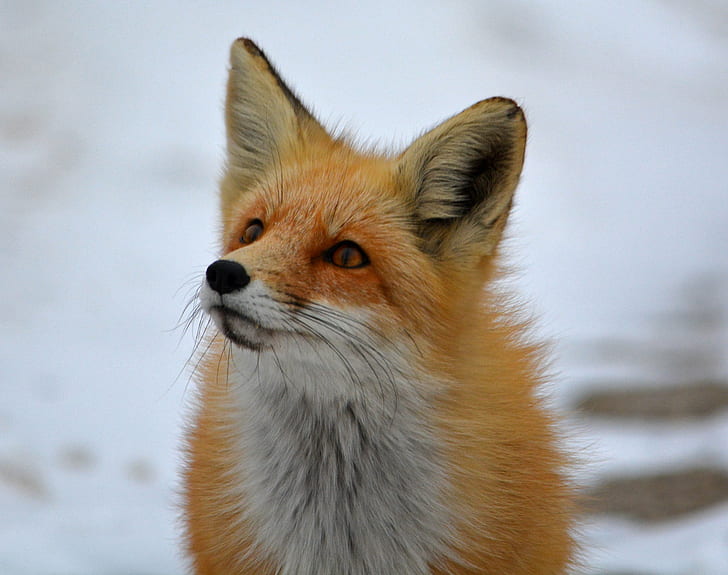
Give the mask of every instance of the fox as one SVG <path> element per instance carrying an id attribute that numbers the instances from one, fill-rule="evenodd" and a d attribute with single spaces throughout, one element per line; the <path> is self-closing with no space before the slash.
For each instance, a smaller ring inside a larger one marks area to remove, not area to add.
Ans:
<path id="1" fill-rule="evenodd" d="M 198 292 L 198 310 L 208 322 L 199 345 L 193 418 L 186 432 L 182 489 L 185 550 L 195 575 L 460 575 L 552 575 L 570 572 L 574 562 L 574 497 L 568 474 L 570 458 L 562 444 L 556 415 L 546 407 L 540 390 L 547 379 L 547 353 L 531 335 L 530 323 L 497 284 L 504 273 L 499 248 L 523 166 L 527 133 L 525 114 L 514 100 L 498 97 L 482 100 L 423 133 L 401 152 L 369 149 L 323 126 L 252 40 L 242 37 L 232 44 L 225 102 L 226 160 L 220 182 L 220 257 L 206 268 Z"/>

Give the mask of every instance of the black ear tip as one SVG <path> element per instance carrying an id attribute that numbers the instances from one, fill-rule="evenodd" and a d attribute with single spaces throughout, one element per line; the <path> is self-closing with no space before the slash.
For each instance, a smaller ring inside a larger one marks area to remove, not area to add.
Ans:
<path id="1" fill-rule="evenodd" d="M 509 119 L 522 118 L 523 118 L 524 114 L 522 109 L 517 105 L 514 102 L 514 105 L 510 108 L 506 114 L 506 115 Z"/>
<path id="2" fill-rule="evenodd" d="M 256 56 L 263 57 L 263 53 L 262 51 L 253 40 L 247 37 L 238 37 L 233 43 L 233 50 L 240 49 L 244 50 L 251 55 Z"/>
<path id="3" fill-rule="evenodd" d="M 525 115 L 521 107 L 512 99 L 504 97 L 492 97 L 481 101 L 475 106 L 482 106 L 482 109 L 497 113 L 503 113 L 508 120 L 519 119 L 525 120 Z"/>
<path id="4" fill-rule="evenodd" d="M 509 119 L 524 118 L 524 113 L 522 109 L 514 100 L 507 98 L 497 98 L 499 104 L 500 104 L 504 107 L 506 116 Z"/>

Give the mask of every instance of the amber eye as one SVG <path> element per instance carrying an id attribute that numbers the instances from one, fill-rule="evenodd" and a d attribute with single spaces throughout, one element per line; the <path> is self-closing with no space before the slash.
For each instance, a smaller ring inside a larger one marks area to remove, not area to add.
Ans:
<path id="1" fill-rule="evenodd" d="M 253 219 L 248 225 L 240 238 L 240 242 L 244 244 L 248 244 L 252 243 L 258 239 L 262 234 L 264 229 L 262 222 L 258 219 Z"/>
<path id="2" fill-rule="evenodd" d="M 355 243 L 347 240 L 337 244 L 327 252 L 327 258 L 329 262 L 338 267 L 351 269 L 364 267 L 369 264 L 369 259 L 365 252 Z"/>

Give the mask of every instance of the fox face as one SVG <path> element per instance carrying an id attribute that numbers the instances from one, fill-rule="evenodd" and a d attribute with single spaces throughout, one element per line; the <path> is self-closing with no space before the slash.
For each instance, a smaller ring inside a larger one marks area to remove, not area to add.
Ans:
<path id="1" fill-rule="evenodd" d="M 438 345 L 449 338 L 447 327 L 460 302 L 472 292 L 481 289 L 504 226 L 522 166 L 526 132 L 523 112 L 510 100 L 498 98 L 482 101 L 424 134 L 399 154 L 371 154 L 329 134 L 288 88 L 262 52 L 248 39 L 233 44 L 226 107 L 228 159 L 222 186 L 221 205 L 223 217 L 222 258 L 209 266 L 201 291 L 202 305 L 228 340 L 241 349 L 286 353 L 300 361 L 338 364 L 350 374 L 382 369 L 384 353 Z"/>
<path id="2" fill-rule="evenodd" d="M 307 162 L 287 166 L 236 198 L 224 235 L 224 257 L 209 266 L 201 291 L 201 301 L 223 335 L 239 349 L 277 357 L 285 371 L 292 365 L 314 366 L 314 370 L 304 368 L 313 394 L 344 395 L 366 392 L 361 388 L 372 384 L 381 389 L 383 377 L 390 386 L 398 365 L 406 365 L 408 334 L 425 314 L 427 306 L 417 299 L 423 279 L 432 285 L 438 281 L 431 260 L 423 252 L 405 202 L 399 198 L 390 164 L 378 159 L 363 159 L 348 151 L 334 149 L 323 167 Z"/>
<path id="3" fill-rule="evenodd" d="M 412 265 L 400 275 L 416 276 L 418 250 L 415 245 L 416 237 L 408 227 L 402 208 L 393 196 L 391 183 L 385 176 L 374 182 L 364 180 L 361 166 L 341 165 L 348 160 L 342 157 L 332 168 L 296 167 L 284 176 L 270 180 L 241 195 L 235 204 L 234 214 L 224 233 L 224 257 L 208 268 L 202 292 L 204 305 L 216 318 L 223 331 L 234 341 L 236 334 L 247 334 L 240 343 L 254 348 L 271 345 L 276 339 L 285 340 L 288 333 L 305 339 L 311 326 L 303 321 L 314 307 L 320 312 L 346 314 L 350 317 L 379 316 L 397 320 L 396 303 L 390 291 L 396 280 L 388 270 L 397 261 L 409 261 Z M 233 314 L 241 314 L 249 319 L 251 329 L 229 329 L 232 321 L 240 319 Z M 373 187 L 378 197 L 361 201 Z M 353 192 L 357 202 L 345 201 Z"/>

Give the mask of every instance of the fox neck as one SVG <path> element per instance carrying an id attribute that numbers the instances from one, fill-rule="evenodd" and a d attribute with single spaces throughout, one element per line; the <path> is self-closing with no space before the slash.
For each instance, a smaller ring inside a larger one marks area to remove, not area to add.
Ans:
<path id="1" fill-rule="evenodd" d="M 358 394 L 332 392 L 352 387 L 348 372 L 333 369 L 322 363 L 289 362 L 268 352 L 253 353 L 238 349 L 233 356 L 238 385 L 232 385 L 243 413 L 241 435 L 241 478 L 250 520 L 257 528 L 257 540 L 262 552 L 280 565 L 280 574 L 310 575 L 384 573 L 429 574 L 428 564 L 447 547 L 449 517 L 442 502 L 445 479 L 436 444 L 436 431 L 431 424 L 424 398 L 414 392 L 414 384 L 390 368 L 386 378 L 373 376 L 358 380 Z M 246 366 L 253 366 L 257 373 L 247 378 Z M 323 393 L 314 393 L 315 384 L 324 389 Z"/>

